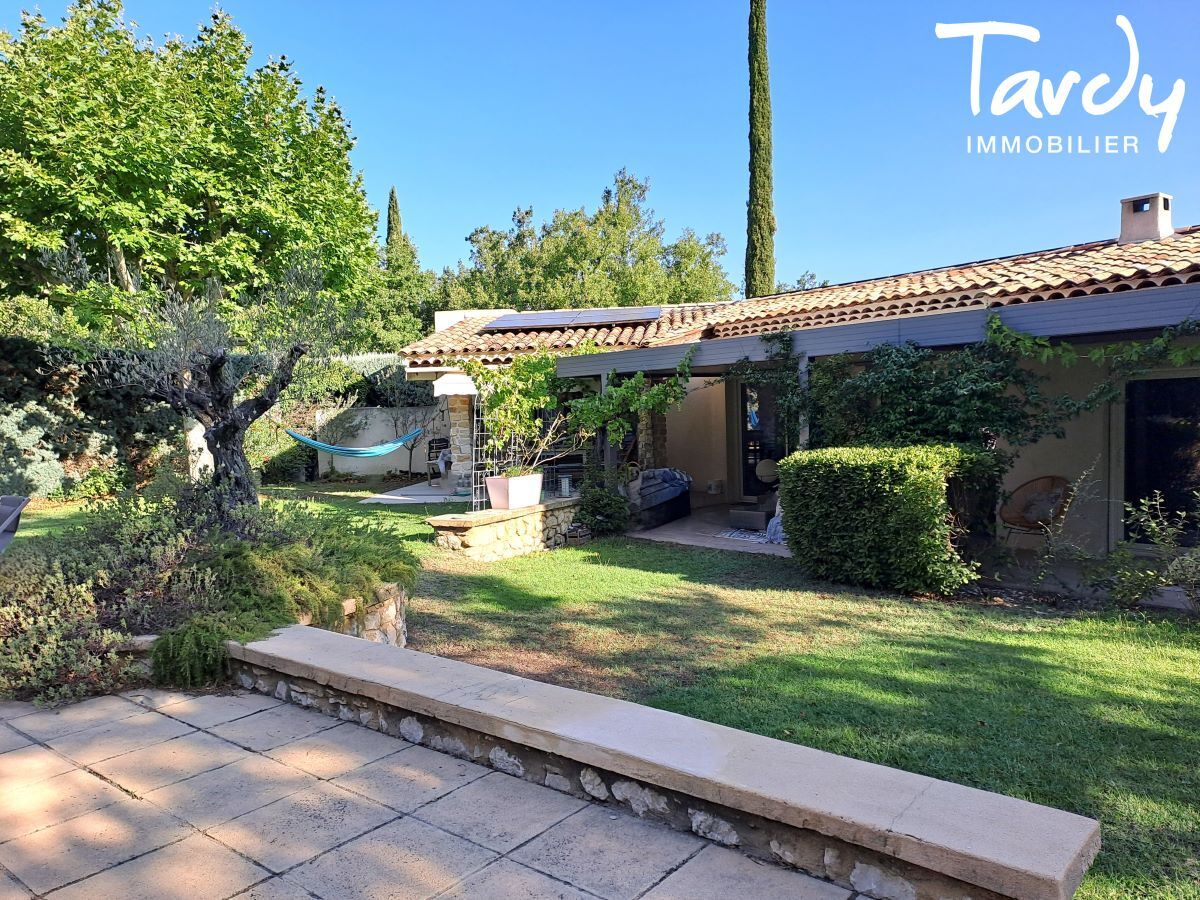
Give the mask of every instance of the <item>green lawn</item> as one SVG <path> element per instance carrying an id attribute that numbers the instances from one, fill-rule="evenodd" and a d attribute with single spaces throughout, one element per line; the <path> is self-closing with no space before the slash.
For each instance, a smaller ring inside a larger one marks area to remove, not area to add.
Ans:
<path id="1" fill-rule="evenodd" d="M 805 583 L 786 560 L 617 539 L 493 564 L 472 563 L 434 548 L 423 516 L 457 507 L 361 506 L 368 489 L 352 486 L 271 489 L 271 495 L 335 505 L 388 523 L 422 560 L 423 570 L 408 615 L 413 648 L 637 701 L 771 736 L 1045 803 L 1101 819 L 1105 847 L 1078 895 L 1087 898 L 1200 898 L 1200 623 L 1166 616 L 1021 610 L 962 603 L 922 601 Z"/>
<path id="2" fill-rule="evenodd" d="M 80 524 L 86 507 L 87 501 L 70 501 L 64 502 L 36 501 L 24 510 L 16 540 L 57 533 L 71 526 Z"/>

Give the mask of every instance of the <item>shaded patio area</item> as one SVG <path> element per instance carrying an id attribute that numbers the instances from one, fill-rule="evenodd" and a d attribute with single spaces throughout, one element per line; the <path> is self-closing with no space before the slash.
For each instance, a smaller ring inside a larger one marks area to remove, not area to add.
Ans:
<path id="1" fill-rule="evenodd" d="M 248 898 L 508 898 L 723 898 L 734 896 L 846 899 L 848 891 L 789 870 L 759 863 L 708 842 L 425 747 L 256 694 L 199 695 L 149 690 L 98 698 L 48 712 L 20 703 L 0 702 L 0 899 L 13 898 Z"/>
<path id="2" fill-rule="evenodd" d="M 747 553 L 763 554 L 790 558 L 791 554 L 786 545 L 765 543 L 749 539 L 755 532 L 735 528 L 730 521 L 730 505 L 716 505 L 697 509 L 688 516 L 645 531 L 630 532 L 628 536 L 632 538 L 678 544 L 682 545 Z M 742 538 L 728 536 L 730 532 L 740 533 Z"/>

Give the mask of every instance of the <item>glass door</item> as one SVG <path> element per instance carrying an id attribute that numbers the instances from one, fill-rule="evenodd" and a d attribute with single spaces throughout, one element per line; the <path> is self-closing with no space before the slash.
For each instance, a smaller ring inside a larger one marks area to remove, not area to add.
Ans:
<path id="1" fill-rule="evenodd" d="M 775 489 L 778 479 L 769 477 L 765 482 L 760 476 L 765 473 L 758 465 L 765 460 L 779 460 L 781 447 L 778 437 L 778 413 L 774 389 L 741 383 L 739 426 L 740 436 L 742 490 L 745 499 L 754 499 L 770 493 Z"/>
<path id="2" fill-rule="evenodd" d="M 1152 378 L 1130 382 L 1126 387 L 1126 401 L 1124 413 L 1124 501 L 1129 504 L 1153 496 L 1155 490 L 1162 493 L 1167 510 L 1192 509 L 1196 501 L 1195 492 L 1200 490 L 1200 377 L 1174 377 L 1170 378 Z M 1198 535 L 1192 534 L 1190 543 L 1195 543 Z"/>

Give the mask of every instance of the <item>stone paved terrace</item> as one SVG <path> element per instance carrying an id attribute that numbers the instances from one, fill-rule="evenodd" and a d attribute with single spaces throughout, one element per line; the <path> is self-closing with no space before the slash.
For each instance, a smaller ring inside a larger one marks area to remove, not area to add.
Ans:
<path id="1" fill-rule="evenodd" d="M 854 897 L 852 892 L 745 856 L 682 833 L 386 735 L 256 694 L 198 695 L 146 689 L 42 712 L 27 704 L 0 701 L 0 900 L 23 898 L 245 898 L 259 900 L 386 898 L 647 898 L 651 900 L 758 898 L 825 900 Z"/>

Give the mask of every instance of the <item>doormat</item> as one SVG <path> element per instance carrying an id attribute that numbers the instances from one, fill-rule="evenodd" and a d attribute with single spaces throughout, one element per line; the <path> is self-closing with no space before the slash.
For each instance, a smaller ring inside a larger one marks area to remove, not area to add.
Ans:
<path id="1" fill-rule="evenodd" d="M 718 537 L 747 541 L 755 543 L 764 544 L 769 543 L 767 532 L 765 531 L 738 528 L 722 531 L 717 534 Z"/>

